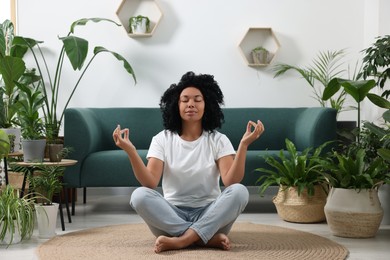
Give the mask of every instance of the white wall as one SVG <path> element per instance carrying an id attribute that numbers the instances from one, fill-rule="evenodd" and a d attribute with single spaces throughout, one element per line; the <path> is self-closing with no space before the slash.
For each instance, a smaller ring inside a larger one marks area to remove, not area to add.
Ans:
<path id="1" fill-rule="evenodd" d="M 291 73 L 281 78 L 274 79 L 269 67 L 256 69 L 247 66 L 238 50 L 238 45 L 248 27 L 271 27 L 282 45 L 273 62 L 280 62 L 304 66 L 309 64 L 319 51 L 347 48 L 348 57 L 353 65 L 360 56 L 360 51 L 373 42 L 373 38 L 381 33 L 389 32 L 389 20 L 384 10 L 389 10 L 389 3 L 384 0 L 251 0 L 230 1 L 222 0 L 157 0 L 164 14 L 160 24 L 151 38 L 129 38 L 123 28 L 105 24 L 91 24 L 76 29 L 76 35 L 90 39 L 90 47 L 101 45 L 121 54 L 129 60 L 136 73 L 138 84 L 134 86 L 132 78 L 125 73 L 120 63 L 108 54 L 102 54 L 96 58 L 83 80 L 70 105 L 74 107 L 96 107 L 129 106 L 156 107 L 163 92 L 172 83 L 177 82 L 184 73 L 190 70 L 200 73 L 213 74 L 223 90 L 227 107 L 280 107 L 319 106 L 312 96 L 312 89 L 295 74 Z M 60 42 L 57 37 L 66 35 L 72 22 L 80 18 L 89 17 L 104 17 L 119 21 L 115 13 L 122 0 L 18 0 L 18 19 L 17 26 L 19 34 L 25 36 L 45 41 L 44 45 L 51 54 L 49 61 L 53 65 L 60 49 Z M 66 62 L 66 70 L 63 76 L 62 96 L 66 96 L 77 78 Z M 341 113 L 340 119 L 355 119 L 355 112 Z M 367 115 L 372 114 L 367 106 Z"/>
<path id="2" fill-rule="evenodd" d="M 0 20 L 1 24 L 5 19 L 10 19 L 10 0 L 0 0 Z"/>

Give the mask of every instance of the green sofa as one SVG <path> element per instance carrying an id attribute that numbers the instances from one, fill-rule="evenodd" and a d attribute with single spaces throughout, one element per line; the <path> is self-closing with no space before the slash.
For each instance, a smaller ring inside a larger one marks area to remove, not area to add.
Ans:
<path id="1" fill-rule="evenodd" d="M 68 158 L 79 160 L 77 164 L 66 169 L 64 180 L 68 188 L 105 187 L 134 187 L 140 185 L 135 178 L 126 153 L 115 146 L 112 137 L 113 130 L 119 124 L 130 129 L 130 137 L 141 157 L 146 161 L 146 154 L 153 136 L 163 129 L 161 112 L 159 108 L 69 108 L 65 111 L 64 132 L 64 145 L 73 149 Z M 260 173 L 254 170 L 260 167 L 268 167 L 262 156 L 266 154 L 274 154 L 285 148 L 285 138 L 291 139 L 300 151 L 308 147 L 315 147 L 327 141 L 336 139 L 336 110 L 328 108 L 315 107 L 311 108 L 224 108 L 225 122 L 219 131 L 227 135 L 236 149 L 246 127 L 248 120 L 261 120 L 266 128 L 262 136 L 251 145 L 247 153 L 245 177 L 241 183 L 247 186 L 255 186 Z"/>

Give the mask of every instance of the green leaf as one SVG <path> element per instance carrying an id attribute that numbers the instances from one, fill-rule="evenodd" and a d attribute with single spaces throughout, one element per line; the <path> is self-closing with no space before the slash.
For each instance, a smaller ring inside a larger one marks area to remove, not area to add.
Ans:
<path id="1" fill-rule="evenodd" d="M 116 59 L 123 62 L 123 66 L 129 74 L 131 74 L 136 84 L 136 77 L 134 72 L 131 66 L 124 57 L 117 53 L 112 51 L 108 50 L 105 48 L 101 46 L 98 46 L 94 48 L 94 54 L 96 55 L 99 53 L 104 52 L 108 52 L 112 54 Z"/>
<path id="2" fill-rule="evenodd" d="M 121 26 L 121 24 L 119 24 L 114 21 L 110 19 L 102 18 L 82 18 L 72 23 L 70 29 L 70 33 L 74 34 L 74 30 L 76 26 L 82 26 L 86 25 L 89 21 L 95 22 L 96 23 L 101 21 L 105 21 L 113 23 L 118 26 Z"/>
<path id="3" fill-rule="evenodd" d="M 383 108 L 390 109 L 390 103 L 389 101 L 385 99 L 380 96 L 379 96 L 375 94 L 369 93 L 368 92 L 367 97 L 371 102 L 379 107 Z"/>
<path id="4" fill-rule="evenodd" d="M 375 80 L 370 80 L 362 81 L 364 80 L 360 80 L 356 81 L 344 81 L 340 84 L 344 87 L 345 91 L 353 97 L 357 103 L 359 103 L 364 100 L 364 99 L 369 91 L 373 88 L 374 88 L 376 84 Z"/>
<path id="5" fill-rule="evenodd" d="M 390 162 L 390 149 L 383 148 L 379 148 L 381 149 L 377 149 L 379 150 L 377 151 L 380 156 L 387 161 Z"/>
<path id="6" fill-rule="evenodd" d="M 338 78 L 333 78 L 328 84 L 325 89 L 324 89 L 322 98 L 323 100 L 327 100 L 331 98 L 334 94 L 338 92 L 341 87 L 340 83 Z"/>
<path id="7" fill-rule="evenodd" d="M 25 62 L 20 58 L 9 56 L 7 56 L 1 59 L 0 60 L 0 73 L 2 76 L 5 86 L 5 94 L 9 96 L 11 96 L 14 91 L 15 84 L 14 82 L 18 80 L 22 75 L 26 69 Z"/>
<path id="8" fill-rule="evenodd" d="M 63 46 L 65 50 L 66 54 L 68 58 L 71 63 L 74 70 L 81 70 L 83 66 L 85 60 L 88 54 L 88 41 L 82 38 L 81 38 L 74 36 L 69 36 L 65 37 L 60 37 L 59 39 L 63 42 Z"/>

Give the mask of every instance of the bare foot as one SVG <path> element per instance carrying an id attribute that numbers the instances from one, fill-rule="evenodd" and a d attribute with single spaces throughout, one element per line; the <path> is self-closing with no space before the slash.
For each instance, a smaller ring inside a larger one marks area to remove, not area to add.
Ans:
<path id="1" fill-rule="evenodd" d="M 196 232 L 192 229 L 188 229 L 183 235 L 179 237 L 175 237 L 159 236 L 156 240 L 154 249 L 155 253 L 158 253 L 169 250 L 175 250 L 185 248 L 193 244 L 200 239 Z"/>
<path id="2" fill-rule="evenodd" d="M 159 236 L 156 240 L 154 249 L 155 253 L 158 253 L 169 250 L 180 249 L 181 247 L 180 243 L 177 242 L 179 242 L 177 237 L 173 237 Z"/>
<path id="3" fill-rule="evenodd" d="M 207 247 L 218 248 L 222 249 L 223 250 L 229 250 L 231 249 L 231 245 L 230 240 L 227 235 L 226 235 L 222 233 L 217 233 L 219 234 L 215 234 L 208 242 L 205 246 Z"/>

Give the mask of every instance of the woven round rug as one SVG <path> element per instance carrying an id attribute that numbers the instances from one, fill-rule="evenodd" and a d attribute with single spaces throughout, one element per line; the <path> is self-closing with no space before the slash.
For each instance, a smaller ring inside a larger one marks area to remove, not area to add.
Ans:
<path id="1" fill-rule="evenodd" d="M 37 249 L 37 254 L 40 260 L 74 260 L 81 259 L 86 260 L 91 259 L 96 260 L 102 259 L 106 260 L 127 259 L 230 259 L 300 259 L 333 260 L 346 258 L 349 252 L 345 247 L 335 242 L 323 237 L 306 232 L 275 226 L 236 222 L 229 235 L 232 245 L 232 249 L 228 251 L 198 247 L 193 247 L 185 249 L 168 251 L 157 254 L 153 252 L 155 238 L 151 233 L 146 224 L 128 224 L 108 226 L 67 233 L 53 238 L 40 245 Z"/>

